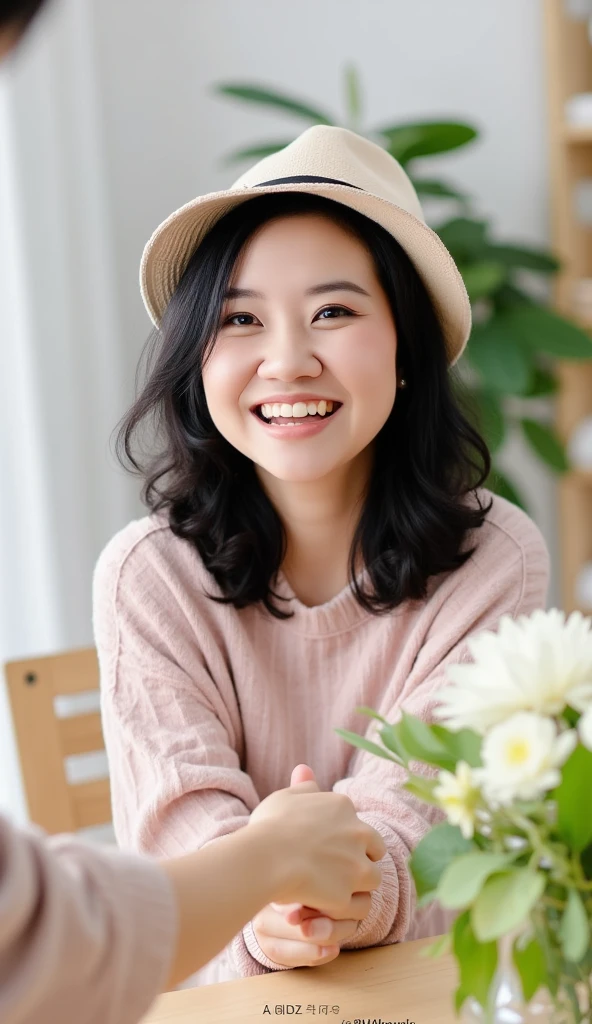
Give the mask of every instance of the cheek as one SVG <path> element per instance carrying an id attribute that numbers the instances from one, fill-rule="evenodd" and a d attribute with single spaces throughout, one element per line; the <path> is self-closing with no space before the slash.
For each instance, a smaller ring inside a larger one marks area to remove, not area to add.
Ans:
<path id="1" fill-rule="evenodd" d="M 386 325 L 382 330 L 364 330 L 351 337 L 341 353 L 340 361 L 341 369 L 339 375 L 354 399 L 371 400 L 380 405 L 392 403 L 396 389 L 396 336 L 392 326 Z"/>
<path id="2" fill-rule="evenodd" d="M 203 370 L 203 381 L 206 398 L 212 418 L 217 425 L 219 419 L 238 412 L 238 402 L 243 391 L 255 372 L 253 361 L 244 345 L 240 346 L 226 343 L 215 346 Z"/>

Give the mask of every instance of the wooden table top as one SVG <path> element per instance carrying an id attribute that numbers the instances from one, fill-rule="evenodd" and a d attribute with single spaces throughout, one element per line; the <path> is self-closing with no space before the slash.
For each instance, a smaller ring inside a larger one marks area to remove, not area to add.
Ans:
<path id="1" fill-rule="evenodd" d="M 275 1024 L 279 1018 L 305 1024 L 320 1024 L 324 1021 L 340 1024 L 374 1024 L 393 1022 L 405 1024 L 456 1024 L 452 998 L 456 982 L 456 970 L 450 954 L 434 960 L 420 956 L 420 949 L 433 941 L 425 939 L 391 946 L 343 953 L 333 963 L 317 968 L 302 968 L 219 984 L 168 993 L 160 997 L 144 1020 L 144 1024 L 200 1024 L 204 1022 L 254 1022 Z"/>

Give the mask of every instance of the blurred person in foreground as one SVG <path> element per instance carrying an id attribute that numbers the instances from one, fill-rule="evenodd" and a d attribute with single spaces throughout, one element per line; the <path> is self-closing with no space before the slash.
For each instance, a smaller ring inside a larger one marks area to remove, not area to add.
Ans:
<path id="1" fill-rule="evenodd" d="M 163 862 L 93 848 L 69 836 L 47 838 L 37 830 L 18 830 L 0 815 L 0 1020 L 5 1024 L 62 1024 L 69 1019 L 84 1024 L 131 1024 L 143 1015 L 160 990 L 173 987 L 212 958 L 260 910 L 271 901 L 323 906 L 329 914 L 349 904 L 352 918 L 370 901 L 370 893 L 381 883 L 378 862 L 385 852 L 382 837 L 357 817 L 352 802 L 345 796 L 320 791 L 308 766 L 300 766 L 292 773 L 291 788 L 271 794 L 251 815 L 248 826 L 196 852 Z M 10 53 L 45 0 L 0 3 L 0 58 Z"/>

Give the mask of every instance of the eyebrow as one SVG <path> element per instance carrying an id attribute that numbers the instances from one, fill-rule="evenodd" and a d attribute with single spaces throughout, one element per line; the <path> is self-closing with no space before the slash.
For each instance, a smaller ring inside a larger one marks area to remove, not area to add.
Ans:
<path id="1" fill-rule="evenodd" d="M 306 291 L 305 295 L 318 295 L 335 291 L 351 291 L 365 296 L 370 297 L 369 293 L 360 286 L 351 281 L 345 280 L 338 280 L 323 283 L 315 286 Z M 224 298 L 228 300 L 242 298 L 250 298 L 265 299 L 263 293 L 248 289 L 232 287 L 226 290 Z"/>

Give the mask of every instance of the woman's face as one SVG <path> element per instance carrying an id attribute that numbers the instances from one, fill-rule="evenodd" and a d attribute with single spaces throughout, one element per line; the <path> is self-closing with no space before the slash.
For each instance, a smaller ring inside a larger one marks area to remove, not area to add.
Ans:
<path id="1" fill-rule="evenodd" d="M 323 478 L 357 459 L 372 443 L 390 414 L 396 395 L 396 332 L 391 311 L 367 249 L 357 238 L 323 215 L 311 214 L 279 218 L 262 227 L 249 241 L 237 265 L 223 309 L 220 329 L 202 375 L 210 414 L 220 433 L 264 472 L 282 481 L 309 482 Z"/>

